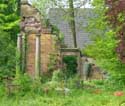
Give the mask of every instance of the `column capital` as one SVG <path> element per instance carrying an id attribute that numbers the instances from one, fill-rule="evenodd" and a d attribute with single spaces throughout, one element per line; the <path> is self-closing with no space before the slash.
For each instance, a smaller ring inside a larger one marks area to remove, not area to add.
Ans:
<path id="1" fill-rule="evenodd" d="M 34 34 L 39 37 L 40 36 L 42 35 L 39 33 L 38 34 Z"/>

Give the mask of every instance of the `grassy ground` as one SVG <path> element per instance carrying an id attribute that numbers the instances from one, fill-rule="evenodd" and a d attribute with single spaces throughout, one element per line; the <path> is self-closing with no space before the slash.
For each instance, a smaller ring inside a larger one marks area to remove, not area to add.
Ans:
<path id="1" fill-rule="evenodd" d="M 48 95 L 40 95 L 30 94 L 30 93 L 22 97 L 20 96 L 8 97 L 4 97 L 0 99 L 0 106 L 125 106 L 125 104 L 123 105 L 120 104 L 125 103 L 125 96 L 118 97 L 113 95 L 113 92 L 109 91 L 111 92 L 102 91 L 93 89 L 94 90 L 86 90 L 82 89 L 84 90 L 71 90 L 71 92 L 70 94 L 66 96 L 61 94 L 58 94 L 54 92 L 52 95 L 52 93 Z"/>

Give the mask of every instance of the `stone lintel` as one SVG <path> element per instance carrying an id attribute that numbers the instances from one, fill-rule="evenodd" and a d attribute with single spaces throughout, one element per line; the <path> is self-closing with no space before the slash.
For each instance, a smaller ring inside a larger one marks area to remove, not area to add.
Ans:
<path id="1" fill-rule="evenodd" d="M 60 51 L 63 52 L 81 52 L 79 48 L 61 48 Z"/>
<path id="2" fill-rule="evenodd" d="M 36 35 L 36 36 L 40 37 L 42 35 L 39 33 L 34 35 Z"/>

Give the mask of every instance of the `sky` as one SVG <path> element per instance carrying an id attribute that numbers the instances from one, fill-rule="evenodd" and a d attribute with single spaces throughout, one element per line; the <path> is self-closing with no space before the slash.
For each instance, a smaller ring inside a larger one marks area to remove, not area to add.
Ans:
<path id="1" fill-rule="evenodd" d="M 83 8 L 91 8 L 92 7 L 91 4 L 87 3 L 85 4 L 87 5 L 80 7 Z M 29 3 L 32 4 L 32 2 L 30 2 L 34 0 L 28 0 Z M 65 0 L 64 1 L 63 3 L 65 4 Z M 84 1 L 85 0 L 83 0 L 83 1 Z"/>

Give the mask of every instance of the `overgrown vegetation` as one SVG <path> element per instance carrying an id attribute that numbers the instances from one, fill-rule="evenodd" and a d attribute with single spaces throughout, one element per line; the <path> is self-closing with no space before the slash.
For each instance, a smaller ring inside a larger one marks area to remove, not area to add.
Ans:
<path id="1" fill-rule="evenodd" d="M 125 64 L 122 63 L 119 59 L 116 52 L 117 44 L 118 46 L 119 40 L 115 38 L 117 38 L 117 28 L 119 28 L 119 26 L 118 25 L 116 29 L 115 27 L 115 31 L 109 24 L 109 21 L 107 19 L 106 13 L 108 10 L 106 3 L 105 5 L 105 0 L 93 0 L 92 6 L 93 5 L 94 7 L 93 14 L 97 14 L 92 17 L 90 17 L 88 28 L 87 28 L 90 33 L 91 37 L 92 37 L 93 43 L 91 45 L 87 46 L 85 50 L 84 51 L 86 54 L 94 59 L 95 59 L 97 65 L 101 67 L 101 68 L 111 74 L 109 75 L 114 77 L 113 78 L 117 79 L 118 82 L 124 81 L 125 71 L 124 73 Z"/>
<path id="2" fill-rule="evenodd" d="M 104 86 L 104 83 L 106 82 L 96 80 L 91 82 L 84 82 L 84 86 L 79 88 L 79 86 L 77 82 L 75 82 L 79 79 L 73 78 L 65 82 L 61 80 L 60 79 L 60 71 L 55 71 L 52 80 L 43 84 L 38 81 L 31 81 L 31 79 L 26 75 L 22 76 L 21 75 L 19 80 L 15 79 L 16 82 L 13 83 L 17 83 L 20 88 L 19 90 L 18 88 L 12 91 L 11 95 L 5 96 L 3 95 L 6 95 L 6 90 L 1 85 L 0 93 L 0 97 L 2 97 L 0 100 L 1 105 L 4 106 L 9 106 L 10 103 L 13 106 L 29 106 L 33 105 L 34 106 L 36 105 L 41 106 L 41 105 L 48 106 L 48 105 L 53 106 L 94 106 L 105 106 L 103 105 L 110 106 L 119 106 L 119 105 L 124 103 L 124 99 L 125 97 L 124 95 L 118 96 L 117 96 L 115 91 L 119 89 L 120 90 L 122 89 L 117 88 L 113 90 L 111 89 L 114 87 L 116 87 L 116 84 L 113 86 L 111 86 L 112 84 L 105 83 L 108 85 Z M 120 91 L 118 92 L 122 92 L 124 91 Z M 119 85 L 117 86 L 118 88 L 119 86 Z"/>
<path id="3" fill-rule="evenodd" d="M 15 74 L 15 65 L 16 61 L 15 57 L 16 49 L 15 51 L 16 44 L 16 40 L 17 36 L 16 36 L 19 31 L 18 22 L 19 24 L 19 16 L 17 15 L 18 11 L 17 8 L 17 4 L 15 0 L 1 0 L 0 3 L 0 77 L 9 76 L 14 76 Z"/>
<path id="4" fill-rule="evenodd" d="M 67 78 L 72 77 L 73 77 L 73 74 L 74 76 L 77 72 L 77 57 L 75 56 L 64 56 L 63 58 L 64 66 L 65 70 L 64 68 L 64 73 L 65 73 Z"/>
<path id="5" fill-rule="evenodd" d="M 93 43 L 87 46 L 83 53 L 95 59 L 97 65 L 101 67 L 104 70 L 111 74 L 104 80 L 100 80 L 84 81 L 76 74 L 77 68 L 77 57 L 71 56 L 66 56 L 63 58 L 64 66 L 62 70 L 58 65 L 58 53 L 51 54 L 50 59 L 50 63 L 48 66 L 50 73 L 51 71 L 51 76 L 47 76 L 43 75 L 38 79 L 33 79 L 25 73 L 19 72 L 15 77 L 15 70 L 16 60 L 15 56 L 16 50 L 15 51 L 16 43 L 16 36 L 19 31 L 18 25 L 19 19 L 19 12 L 17 9 L 17 0 L 1 0 L 0 3 L 0 50 L 1 50 L 0 55 L 0 105 L 3 106 L 62 106 L 116 106 L 125 105 L 125 93 L 124 95 L 125 89 L 125 71 L 124 73 L 125 65 L 117 58 L 116 48 L 119 42 L 116 38 L 117 34 L 116 30 L 112 29 L 106 20 L 107 18 L 105 13 L 107 10 L 104 0 L 93 0 L 92 4 L 94 7 L 93 14 L 97 14 L 90 18 L 90 22 L 89 20 L 88 30 L 92 36 Z M 57 35 L 60 34 L 59 30 L 55 27 L 53 27 L 53 34 Z M 58 39 L 59 43 L 63 41 L 63 37 L 61 34 Z"/>

